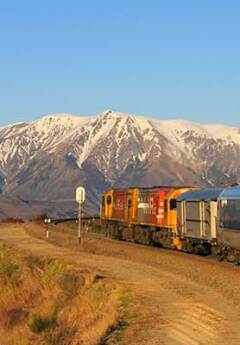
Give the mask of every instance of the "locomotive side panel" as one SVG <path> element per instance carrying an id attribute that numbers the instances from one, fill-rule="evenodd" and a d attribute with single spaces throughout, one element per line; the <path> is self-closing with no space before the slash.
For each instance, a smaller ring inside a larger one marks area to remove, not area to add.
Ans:
<path id="1" fill-rule="evenodd" d="M 165 210 L 164 206 L 164 202 L 166 194 L 168 190 L 164 189 L 154 190 L 148 190 L 140 189 L 138 194 L 137 211 L 136 223 L 152 226 L 156 226 L 160 227 L 164 225 Z"/>
<path id="2" fill-rule="evenodd" d="M 113 214 L 112 218 L 118 220 L 124 221 L 126 216 L 127 199 L 128 191 L 126 190 L 115 190 L 113 194 Z"/>
<path id="3" fill-rule="evenodd" d="M 150 191 L 146 190 L 141 190 L 141 189 L 139 190 L 137 206 L 137 211 L 136 222 L 139 223 L 144 224 L 148 223 L 148 218 L 150 207 Z"/>

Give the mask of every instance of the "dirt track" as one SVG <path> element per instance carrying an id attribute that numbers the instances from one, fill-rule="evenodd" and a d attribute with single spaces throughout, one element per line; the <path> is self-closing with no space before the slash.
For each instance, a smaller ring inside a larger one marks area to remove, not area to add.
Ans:
<path id="1" fill-rule="evenodd" d="M 136 317 L 132 322 L 123 339 L 119 340 L 119 344 L 200 345 L 240 345 L 240 268 L 231 265 L 219 263 L 213 260 L 170 251 L 101 239 L 88 239 L 86 245 L 87 252 L 77 251 L 55 246 L 50 243 L 31 237 L 25 232 L 23 225 L 1 225 L 0 230 L 0 240 L 6 240 L 23 249 L 31 250 L 40 255 L 48 255 L 70 259 L 96 269 L 106 275 L 113 277 L 133 291 L 135 306 L 132 306 L 132 313 L 136 313 Z M 90 251 L 97 253 L 93 255 Z"/>

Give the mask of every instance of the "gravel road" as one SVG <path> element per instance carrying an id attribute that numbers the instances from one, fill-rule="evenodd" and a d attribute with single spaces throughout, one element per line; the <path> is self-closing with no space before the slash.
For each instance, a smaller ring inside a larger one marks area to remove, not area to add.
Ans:
<path id="1" fill-rule="evenodd" d="M 212 259 L 194 256 L 172 251 L 103 239 L 86 239 L 83 250 L 78 251 L 56 246 L 50 243 L 30 236 L 26 233 L 23 225 L 0 225 L 0 240 L 8 241 L 22 249 L 30 250 L 38 255 L 49 255 L 69 259 L 100 271 L 104 275 L 115 279 L 132 291 L 134 303 L 131 308 L 131 312 L 136 314 L 125 334 L 117 343 L 121 344 L 129 344 L 189 345 L 240 345 L 240 268 L 230 264 L 220 263 Z"/>

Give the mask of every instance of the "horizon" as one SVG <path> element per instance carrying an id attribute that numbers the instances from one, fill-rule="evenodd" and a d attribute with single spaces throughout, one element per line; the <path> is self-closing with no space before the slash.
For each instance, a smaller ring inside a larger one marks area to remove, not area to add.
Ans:
<path id="1" fill-rule="evenodd" d="M 199 123 L 219 123 L 240 127 L 240 101 L 239 97 L 240 81 L 240 48 L 238 44 L 240 32 L 238 13 L 240 9 L 240 3 L 236 1 L 202 1 L 198 3 L 188 0 L 167 2 L 152 0 L 147 2 L 143 0 L 122 1 L 117 3 L 107 0 L 100 2 L 93 0 L 87 3 L 71 0 L 67 4 L 57 1 L 34 3 L 28 0 L 19 1 L 14 0 L 9 3 L 0 3 L 0 32 L 2 38 L 0 60 L 0 125 L 32 121 L 41 115 L 61 112 L 75 114 L 80 112 L 87 115 L 97 114 L 100 110 L 109 108 L 132 114 L 146 114 L 150 117 L 165 119 L 182 119 Z"/>

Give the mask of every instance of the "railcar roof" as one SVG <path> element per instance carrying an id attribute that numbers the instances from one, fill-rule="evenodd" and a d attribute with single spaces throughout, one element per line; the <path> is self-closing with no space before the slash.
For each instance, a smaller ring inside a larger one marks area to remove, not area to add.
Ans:
<path id="1" fill-rule="evenodd" d="M 240 199 L 240 187 L 234 187 L 232 188 L 228 188 L 224 189 L 219 198 L 222 199 Z"/>
<path id="2" fill-rule="evenodd" d="M 223 188 L 207 188 L 209 189 L 195 190 L 186 192 L 180 195 L 177 199 L 177 201 L 206 201 L 217 200 L 223 191 Z"/>
<path id="3" fill-rule="evenodd" d="M 119 188 L 114 188 L 111 190 L 118 191 L 129 190 L 134 189 L 145 190 L 162 189 L 175 189 L 190 188 L 194 188 L 193 186 L 179 185 L 156 185 L 152 186 L 143 186 L 145 187 L 138 186 L 134 186 Z"/>

